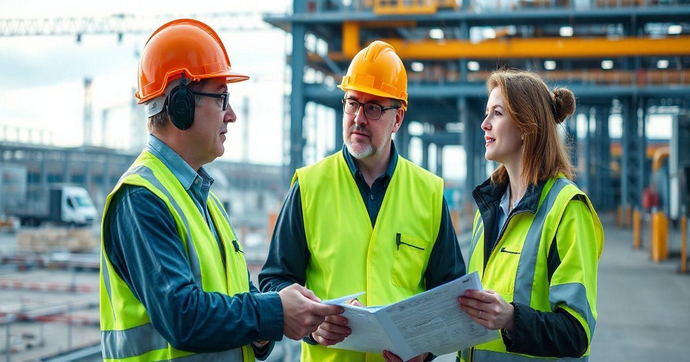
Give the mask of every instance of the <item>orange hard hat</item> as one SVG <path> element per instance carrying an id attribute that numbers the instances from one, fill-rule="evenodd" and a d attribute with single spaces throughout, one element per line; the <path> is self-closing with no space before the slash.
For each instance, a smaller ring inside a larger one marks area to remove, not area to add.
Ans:
<path id="1" fill-rule="evenodd" d="M 167 23 L 156 30 L 148 40 L 144 47 L 139 65 L 138 80 L 138 90 L 135 96 L 141 104 L 161 96 L 165 93 L 167 87 L 171 82 L 184 76 L 193 82 L 211 78 L 225 78 L 228 83 L 243 81 L 250 77 L 233 71 L 226 49 L 216 32 L 207 25 L 194 19 L 178 19 Z"/>
<path id="2" fill-rule="evenodd" d="M 374 41 L 368 46 L 360 51 L 353 59 L 348 69 L 347 74 L 343 78 L 339 88 L 345 91 L 352 90 L 383 97 L 400 100 L 403 104 L 403 109 L 407 111 L 407 103 L 408 99 L 407 88 L 407 74 L 403 63 L 391 45 L 382 41 Z"/>

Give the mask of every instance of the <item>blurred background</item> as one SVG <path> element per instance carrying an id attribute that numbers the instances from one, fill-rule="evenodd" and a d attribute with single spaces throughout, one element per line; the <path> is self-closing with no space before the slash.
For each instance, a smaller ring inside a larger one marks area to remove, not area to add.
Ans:
<path id="1" fill-rule="evenodd" d="M 485 160 L 482 122 L 487 96 L 484 83 L 493 69 L 511 67 L 535 71 L 551 85 L 571 88 L 578 100 L 576 114 L 561 126 L 561 136 L 570 144 L 572 161 L 577 167 L 576 183 L 588 194 L 605 224 L 606 244 L 600 266 L 599 318 L 591 349 L 591 361 L 690 360 L 690 309 L 690 280 L 687 275 L 687 213 L 690 203 L 690 0 L 340 0 L 206 1 L 191 5 L 189 1 L 133 1 L 103 2 L 72 0 L 36 1 L 0 0 L 0 360 L 100 360 L 98 293 L 99 228 L 105 198 L 145 144 L 147 135 L 143 110 L 135 101 L 137 65 L 141 50 L 152 31 L 173 18 L 190 17 L 206 22 L 220 34 L 235 69 L 250 75 L 252 80 L 229 86 L 230 100 L 239 120 L 229 128 L 225 155 L 207 167 L 216 181 L 213 188 L 229 212 L 255 279 L 264 262 L 275 221 L 295 168 L 313 163 L 341 148 L 342 91 L 336 88 L 355 53 L 377 38 L 394 45 L 408 70 L 410 102 L 403 126 L 395 136 L 396 147 L 403 156 L 445 178 L 445 191 L 461 246 L 466 253 L 474 206 L 470 193 L 497 165 Z M 299 343 L 284 340 L 276 348 L 270 360 L 291 361 L 299 356 Z"/>

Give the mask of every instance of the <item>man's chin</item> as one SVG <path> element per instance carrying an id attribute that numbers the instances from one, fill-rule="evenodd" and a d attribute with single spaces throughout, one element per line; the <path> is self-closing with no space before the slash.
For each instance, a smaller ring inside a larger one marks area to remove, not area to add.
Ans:
<path id="1" fill-rule="evenodd" d="M 370 156 L 374 153 L 374 148 L 370 145 L 358 145 L 346 144 L 348 149 L 348 150 L 353 157 L 357 159 L 362 159 L 366 158 Z"/>

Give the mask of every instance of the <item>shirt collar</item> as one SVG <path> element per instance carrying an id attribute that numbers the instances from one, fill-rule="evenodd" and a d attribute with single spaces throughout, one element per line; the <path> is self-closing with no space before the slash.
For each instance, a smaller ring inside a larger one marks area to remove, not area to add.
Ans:
<path id="1" fill-rule="evenodd" d="M 153 135 L 149 135 L 146 150 L 160 159 L 164 164 L 178 179 L 184 188 L 187 190 L 191 187 L 194 181 L 200 174 L 209 176 L 203 168 L 203 167 L 199 169 L 199 174 L 180 156 L 171 148 L 162 141 Z"/>
<path id="2" fill-rule="evenodd" d="M 472 191 L 472 195 L 481 211 L 489 207 L 487 205 L 494 203 L 499 203 L 509 185 L 508 181 L 502 184 L 493 184 L 490 177 Z M 529 185 L 519 204 L 520 209 L 526 210 L 532 213 L 536 213 L 539 205 L 540 196 L 548 179 L 538 181 L 536 185 L 533 184 Z"/>
<path id="3" fill-rule="evenodd" d="M 508 215 L 510 210 L 509 206 L 510 202 L 510 187 L 506 187 L 506 190 L 502 197 L 499 205 L 501 209 L 504 213 L 506 215 Z M 513 209 L 515 209 L 519 203 L 521 199 L 517 199 L 513 204 L 512 210 Z"/>
<path id="4" fill-rule="evenodd" d="M 390 158 L 388 166 L 384 175 L 388 176 L 391 179 L 393 175 L 398 162 L 398 153 L 393 141 L 391 141 L 391 147 Z M 350 171 L 352 176 L 355 177 L 359 171 L 353 157 L 348 150 L 346 145 L 343 144 L 342 152 Z"/>

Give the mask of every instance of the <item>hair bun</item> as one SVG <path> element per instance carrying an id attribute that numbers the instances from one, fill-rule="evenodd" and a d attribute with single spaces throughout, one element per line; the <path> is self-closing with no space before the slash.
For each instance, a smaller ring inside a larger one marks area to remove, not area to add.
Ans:
<path id="1" fill-rule="evenodd" d="M 574 113 L 575 109 L 575 97 L 573 93 L 569 89 L 565 88 L 557 88 L 553 91 L 554 101 L 554 114 L 556 123 L 559 124 L 563 122 L 566 118 Z"/>

